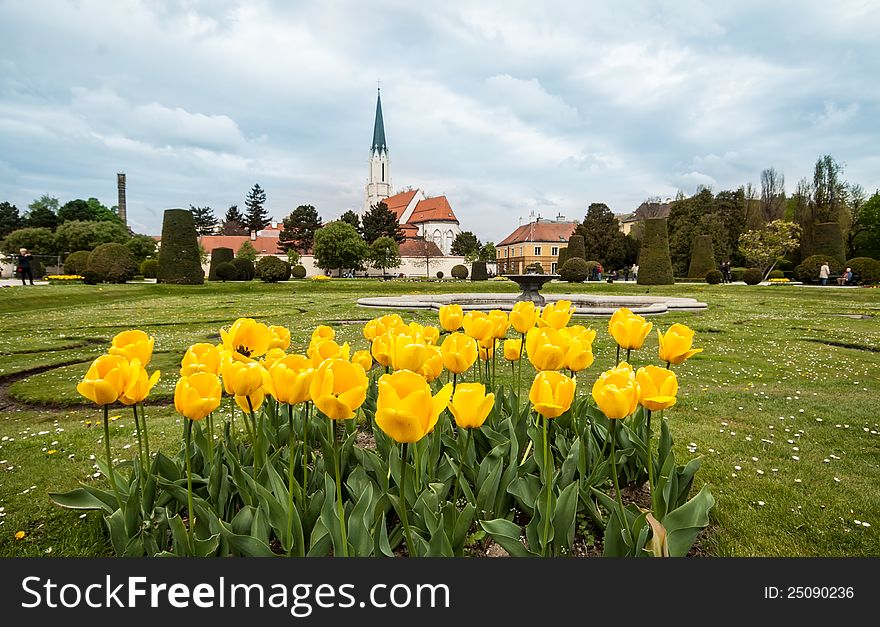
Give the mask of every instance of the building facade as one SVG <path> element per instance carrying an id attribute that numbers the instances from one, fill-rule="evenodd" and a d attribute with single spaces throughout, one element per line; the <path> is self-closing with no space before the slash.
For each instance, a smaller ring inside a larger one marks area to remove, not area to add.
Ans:
<path id="1" fill-rule="evenodd" d="M 531 264 L 540 263 L 545 273 L 555 274 L 559 271 L 558 262 L 559 251 L 566 246 L 578 223 L 561 220 L 545 220 L 538 217 L 536 220 L 520 227 L 496 245 L 496 261 L 499 274 L 522 274 Z"/>

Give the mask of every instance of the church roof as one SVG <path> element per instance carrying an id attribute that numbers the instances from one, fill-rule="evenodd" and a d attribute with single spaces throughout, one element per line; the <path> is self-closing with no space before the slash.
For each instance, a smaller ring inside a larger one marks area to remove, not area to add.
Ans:
<path id="1" fill-rule="evenodd" d="M 408 222 L 415 224 L 426 222 L 446 221 L 458 223 L 458 221 L 446 197 L 444 196 L 438 196 L 421 200 L 416 206 Z"/>
<path id="2" fill-rule="evenodd" d="M 411 190 L 407 191 L 401 192 L 382 200 L 386 205 L 395 215 L 399 219 L 418 191 L 419 190 Z"/>
<path id="3" fill-rule="evenodd" d="M 376 115 L 375 117 L 373 137 L 371 148 L 372 152 L 387 152 L 387 148 L 385 136 L 383 116 L 382 117 L 381 96 L 379 92 L 377 95 Z"/>
<path id="4" fill-rule="evenodd" d="M 577 222 L 565 222 L 545 221 L 539 220 L 520 226 L 506 238 L 495 246 L 502 246 L 526 242 L 567 242 L 570 238 L 578 224 Z"/>
<path id="5" fill-rule="evenodd" d="M 434 257 L 439 257 L 444 256 L 442 252 L 434 241 L 421 238 L 412 238 L 408 237 L 403 243 L 399 245 L 399 254 L 403 257 L 423 257 L 427 256 Z"/>

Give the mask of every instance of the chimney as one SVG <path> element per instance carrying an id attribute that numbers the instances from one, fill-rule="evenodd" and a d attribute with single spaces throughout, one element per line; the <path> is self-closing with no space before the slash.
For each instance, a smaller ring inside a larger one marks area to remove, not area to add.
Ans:
<path id="1" fill-rule="evenodd" d="M 118 201 L 117 205 L 118 209 L 118 214 L 124 226 L 127 226 L 126 197 L 126 177 L 125 173 L 119 172 L 117 175 Z"/>
<path id="2" fill-rule="evenodd" d="M 559 212 L 557 216 L 556 217 L 556 221 L 560 222 L 564 222 L 565 220 L 565 215 L 560 212 Z"/>

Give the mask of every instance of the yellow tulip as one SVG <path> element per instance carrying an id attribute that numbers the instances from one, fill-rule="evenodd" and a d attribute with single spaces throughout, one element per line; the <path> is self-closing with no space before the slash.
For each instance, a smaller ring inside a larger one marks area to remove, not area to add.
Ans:
<path id="1" fill-rule="evenodd" d="M 112 340 L 111 346 L 108 353 L 112 355 L 118 355 L 124 357 L 128 360 L 138 359 L 145 368 L 150 362 L 154 345 L 154 338 L 139 330 L 130 330 L 117 334 Z"/>
<path id="2" fill-rule="evenodd" d="M 531 328 L 535 326 L 538 316 L 538 311 L 533 301 L 520 301 L 515 304 L 510 314 L 510 322 L 514 329 L 521 334 L 527 333 Z"/>
<path id="3" fill-rule="evenodd" d="M 266 353 L 269 348 L 272 337 L 267 326 L 250 318 L 240 318 L 235 321 L 228 330 L 224 329 L 220 331 L 223 346 L 232 353 L 233 358 L 240 361 L 256 358 Z"/>
<path id="4" fill-rule="evenodd" d="M 557 330 L 561 329 L 567 325 L 575 310 L 575 308 L 569 300 L 560 300 L 552 304 L 546 305 L 543 309 L 540 316 L 537 321 L 538 327 L 550 327 Z"/>
<path id="5" fill-rule="evenodd" d="M 270 348 L 264 356 L 260 362 L 264 368 L 269 368 L 277 361 L 283 358 L 287 355 L 283 349 L 275 347 L 277 348 Z"/>
<path id="6" fill-rule="evenodd" d="M 374 362 L 369 350 L 358 350 L 353 353 L 351 357 L 351 361 L 360 365 L 368 373 L 371 369 Z"/>
<path id="7" fill-rule="evenodd" d="M 480 360 L 485 361 L 489 361 L 494 352 L 494 344 L 496 340 L 493 338 L 486 340 L 482 340 L 478 342 L 479 350 Z"/>
<path id="8" fill-rule="evenodd" d="M 644 317 L 635 314 L 627 308 L 620 308 L 613 314 L 608 327 L 609 333 L 621 348 L 629 350 L 634 350 L 642 347 L 647 336 L 652 328 L 653 324 L 646 321 Z"/>
<path id="9" fill-rule="evenodd" d="M 667 331 L 665 335 L 658 330 L 659 344 L 659 357 L 661 361 L 677 365 L 696 354 L 703 351 L 703 348 L 691 349 L 694 335 L 694 331 L 685 325 L 677 323 L 671 326 Z"/>
<path id="10" fill-rule="evenodd" d="M 648 410 L 656 411 L 672 407 L 676 402 L 676 396 L 678 389 L 678 383 L 675 373 L 667 369 L 651 365 L 637 369 L 636 377 L 640 390 L 639 403 Z"/>
<path id="11" fill-rule="evenodd" d="M 220 374 L 220 351 L 217 346 L 207 343 L 198 343 L 189 347 L 182 358 L 181 364 L 180 375 L 185 376 L 199 372 L 209 372 L 213 374 Z"/>
<path id="12" fill-rule="evenodd" d="M 400 443 L 415 443 L 432 431 L 438 420 L 439 416 L 449 403 L 452 393 L 452 384 L 446 384 L 436 395 L 432 396 L 430 387 L 423 377 L 410 371 L 404 370 L 389 374 L 385 374 L 378 380 L 378 394 L 375 418 L 377 425 L 390 437 Z"/>
<path id="13" fill-rule="evenodd" d="M 561 369 L 565 364 L 565 359 L 570 343 L 569 338 L 552 327 L 534 327 L 526 334 L 526 348 L 528 359 L 535 368 L 540 371 Z"/>
<path id="14" fill-rule="evenodd" d="M 419 337 L 415 337 L 408 334 L 391 334 L 391 365 L 394 370 L 409 370 L 413 372 L 419 372 L 433 353 L 433 348 L 427 344 Z"/>
<path id="15" fill-rule="evenodd" d="M 463 325 L 465 333 L 469 336 L 479 341 L 486 340 L 493 337 L 495 329 L 495 325 L 485 313 L 478 311 L 470 311 L 463 317 Z"/>
<path id="16" fill-rule="evenodd" d="M 592 387 L 592 396 L 600 410 L 608 419 L 621 419 L 632 414 L 639 402 L 639 386 L 632 368 L 627 362 L 621 362 L 618 366 L 601 374 Z"/>
<path id="17" fill-rule="evenodd" d="M 574 380 L 556 371 L 542 371 L 537 374 L 530 389 L 529 398 L 536 412 L 547 418 L 557 418 L 570 408 L 574 398 L 576 387 Z"/>
<path id="18" fill-rule="evenodd" d="M 514 362 L 520 360 L 522 349 L 522 338 L 517 338 L 515 339 L 509 339 L 505 340 L 503 345 L 504 357 L 506 360 Z"/>
<path id="19" fill-rule="evenodd" d="M 363 334 L 366 339 L 371 342 L 377 337 L 383 335 L 392 330 L 405 325 L 399 314 L 389 314 L 376 319 L 373 319 L 366 323 L 363 330 Z"/>
<path id="20" fill-rule="evenodd" d="M 449 332 L 454 332 L 461 328 L 463 320 L 463 311 L 461 306 L 457 304 L 442 305 L 439 310 L 439 319 L 442 327 Z"/>
<path id="21" fill-rule="evenodd" d="M 119 400 L 126 405 L 132 405 L 136 403 L 143 402 L 160 377 L 160 372 L 157 370 L 148 376 L 147 372 L 138 359 L 133 359 L 128 365 L 127 382 L 123 394 L 120 395 Z"/>
<path id="22" fill-rule="evenodd" d="M 264 403 L 266 396 L 264 388 L 259 388 L 249 395 L 235 395 L 234 399 L 237 405 L 245 412 L 256 412 Z"/>
<path id="23" fill-rule="evenodd" d="M 478 428 L 482 426 L 494 406 L 495 397 L 493 393 L 486 394 L 485 385 L 478 383 L 463 383 L 456 386 L 448 406 L 459 428 Z"/>
<path id="24" fill-rule="evenodd" d="M 309 342 L 313 344 L 325 340 L 335 340 L 335 332 L 332 327 L 325 325 L 318 325 L 313 331 Z"/>
<path id="25" fill-rule="evenodd" d="M 270 340 L 269 349 L 280 349 L 285 352 L 289 347 L 291 343 L 291 335 L 289 329 L 283 326 L 275 325 L 268 327 L 270 335 Z"/>
<path id="26" fill-rule="evenodd" d="M 493 338 L 498 339 L 503 339 L 506 335 L 510 323 L 506 313 L 500 310 L 492 310 L 488 315 L 494 326 Z"/>
<path id="27" fill-rule="evenodd" d="M 310 400 L 309 393 L 309 387 L 315 372 L 311 360 L 302 355 L 292 354 L 276 361 L 268 371 L 271 382 L 271 390 L 275 399 L 281 403 L 296 404 Z"/>
<path id="28" fill-rule="evenodd" d="M 569 338 L 569 346 L 565 358 L 565 367 L 573 372 L 578 372 L 587 368 L 593 363 L 594 359 L 592 351 L 592 344 L 596 336 L 596 331 L 577 325 L 578 326 L 568 327 L 561 330 L 560 333 Z"/>
<path id="29" fill-rule="evenodd" d="M 222 394 L 222 388 L 219 376 L 206 372 L 199 372 L 191 375 L 181 377 L 176 385 L 174 398 L 175 408 L 182 415 L 192 420 L 202 420 L 219 407 Z"/>
<path id="30" fill-rule="evenodd" d="M 439 347 L 435 346 L 430 346 L 431 352 L 429 357 L 425 362 L 422 368 L 417 373 L 421 375 L 430 383 L 439 378 L 443 370 L 443 361 L 441 352 Z"/>
<path id="31" fill-rule="evenodd" d="M 465 372 L 473 366 L 474 362 L 477 358 L 477 345 L 473 339 L 462 333 L 458 332 L 454 332 L 445 338 L 440 348 L 442 361 L 444 367 L 451 372 L 458 374 Z"/>
<path id="32" fill-rule="evenodd" d="M 129 364 L 125 357 L 118 355 L 103 355 L 93 361 L 83 379 L 77 386 L 77 390 L 80 394 L 98 405 L 106 405 L 115 402 L 124 392 L 128 382 Z"/>
<path id="33" fill-rule="evenodd" d="M 390 366 L 392 362 L 392 340 L 390 334 L 383 334 L 373 338 L 371 346 L 371 353 L 373 357 L 381 366 L 386 367 Z"/>
<path id="34" fill-rule="evenodd" d="M 223 384 L 227 393 L 238 396 L 248 396 L 253 394 L 264 385 L 268 377 L 265 369 L 259 362 L 243 362 L 228 359 L 223 362 L 221 367 L 223 379 Z"/>
<path id="35" fill-rule="evenodd" d="M 312 359 L 313 367 L 318 368 L 323 361 L 329 359 L 339 359 L 348 360 L 350 349 L 347 342 L 341 346 L 333 340 L 329 339 L 322 340 L 318 339 L 308 348 L 307 352 L 308 356 Z"/>
<path id="36" fill-rule="evenodd" d="M 436 345 L 437 341 L 438 341 L 440 332 L 438 328 L 433 326 L 425 326 L 422 331 L 423 337 L 426 343 L 430 345 Z"/>
<path id="37" fill-rule="evenodd" d="M 330 359 L 323 362 L 317 370 L 310 384 L 309 392 L 312 400 L 316 407 L 328 417 L 334 420 L 353 418 L 357 409 L 362 405 L 366 398 L 366 392 L 368 385 L 368 379 L 362 366 L 340 359 Z"/>

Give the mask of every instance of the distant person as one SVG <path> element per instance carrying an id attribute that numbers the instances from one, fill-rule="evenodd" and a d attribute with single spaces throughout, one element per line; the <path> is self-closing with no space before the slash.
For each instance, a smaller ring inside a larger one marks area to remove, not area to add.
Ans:
<path id="1" fill-rule="evenodd" d="M 828 285 L 828 281 L 830 274 L 830 269 L 829 264 L 825 261 L 820 268 L 819 273 L 820 284 L 824 286 Z"/>
<path id="2" fill-rule="evenodd" d="M 624 277 L 624 281 L 629 281 L 629 277 L 631 269 L 631 268 L 628 264 L 626 265 L 625 265 L 623 269 Z"/>
<path id="3" fill-rule="evenodd" d="M 603 272 L 603 268 L 601 264 L 601 262 L 597 267 L 597 280 L 601 282 L 602 280 Z"/>
<path id="4" fill-rule="evenodd" d="M 637 281 L 638 278 L 639 266 L 638 264 L 634 264 L 632 268 L 633 280 Z"/>
<path id="5" fill-rule="evenodd" d="M 837 284 L 843 286 L 849 284 L 852 279 L 852 272 L 850 267 L 847 267 L 845 271 L 837 280 Z"/>
<path id="6" fill-rule="evenodd" d="M 25 248 L 21 248 L 17 260 L 17 272 L 19 272 L 23 285 L 27 285 L 26 279 L 29 279 L 30 285 L 34 285 L 34 279 L 31 264 L 34 256 Z"/>

